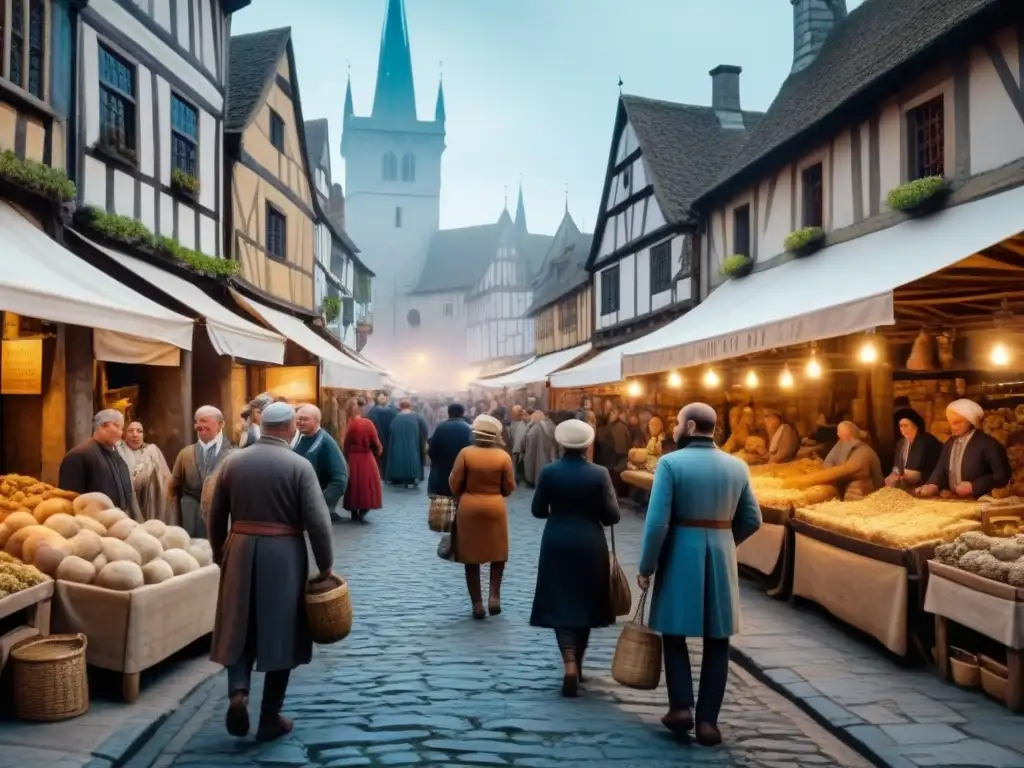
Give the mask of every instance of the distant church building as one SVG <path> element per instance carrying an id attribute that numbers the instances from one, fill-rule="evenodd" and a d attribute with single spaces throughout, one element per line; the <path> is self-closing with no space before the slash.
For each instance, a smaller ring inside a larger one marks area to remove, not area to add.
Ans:
<path id="1" fill-rule="evenodd" d="M 341 153 L 346 165 L 346 226 L 376 277 L 373 282 L 374 326 L 365 353 L 420 389 L 453 389 L 479 374 L 533 354 L 533 321 L 523 316 L 532 302 L 532 287 L 554 238 L 528 232 L 522 188 L 519 192 L 515 218 L 505 209 L 493 223 L 447 230 L 439 229 L 441 162 L 446 143 L 444 85 L 438 85 L 434 120 L 418 119 L 408 29 L 403 0 L 389 0 L 383 28 L 373 106 L 370 116 L 356 116 L 350 82 L 346 92 Z"/>

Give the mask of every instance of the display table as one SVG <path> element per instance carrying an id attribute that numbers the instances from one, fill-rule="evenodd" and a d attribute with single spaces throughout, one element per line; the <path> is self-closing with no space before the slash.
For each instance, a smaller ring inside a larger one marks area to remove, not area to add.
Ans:
<path id="1" fill-rule="evenodd" d="M 934 555 L 934 545 L 925 545 L 909 550 L 894 549 L 840 534 L 794 518 L 790 523 L 794 531 L 794 558 L 793 595 L 813 601 L 841 620 L 875 638 L 896 655 L 906 656 L 913 641 L 922 656 L 930 645 L 921 641 L 918 631 L 923 614 L 923 584 L 927 576 L 926 562 Z"/>
<path id="2" fill-rule="evenodd" d="M 620 476 L 623 482 L 639 489 L 649 494 L 653 485 L 654 473 L 644 470 L 624 470 Z"/>
<path id="3" fill-rule="evenodd" d="M 928 566 L 930 571 L 924 608 L 926 612 L 934 615 L 936 639 L 935 661 L 938 675 L 945 681 L 949 676 L 949 621 L 959 624 L 995 641 L 1005 647 L 1008 678 L 1006 705 L 1015 712 L 1024 711 L 1024 590 L 991 580 L 936 561 L 929 561 Z"/>
<path id="4" fill-rule="evenodd" d="M 215 564 L 184 575 L 178 576 L 160 584 L 149 585 L 125 592 L 63 581 L 55 583 L 54 630 L 61 633 L 83 633 L 88 637 L 87 664 L 123 674 L 123 698 L 130 703 L 138 697 L 140 674 L 212 631 L 216 612 L 220 572 Z"/>
<path id="5" fill-rule="evenodd" d="M 791 571 L 788 565 L 791 558 L 787 557 L 791 537 L 787 526 L 792 514 L 792 508 L 778 508 L 761 505 L 762 525 L 759 530 L 737 548 L 737 562 L 752 573 L 770 596 L 783 597 L 788 594 Z"/>
<path id="6" fill-rule="evenodd" d="M 23 611 L 26 613 L 26 623 L 7 632 L 0 638 L 0 672 L 7 663 L 11 649 L 23 641 L 39 636 L 46 636 L 50 635 L 51 611 L 51 600 L 54 593 L 54 581 L 48 580 L 42 583 L 0 599 L 0 620 Z"/>

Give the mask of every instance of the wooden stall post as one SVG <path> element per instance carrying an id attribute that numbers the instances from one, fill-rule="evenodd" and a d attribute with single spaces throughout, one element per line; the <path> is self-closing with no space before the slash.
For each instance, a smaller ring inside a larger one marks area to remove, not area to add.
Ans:
<path id="1" fill-rule="evenodd" d="M 66 415 L 66 438 L 69 447 L 85 440 L 92 435 L 92 421 L 95 411 L 95 371 L 94 367 L 92 329 L 80 326 L 67 325 L 65 329 L 65 365 L 67 408 Z"/>

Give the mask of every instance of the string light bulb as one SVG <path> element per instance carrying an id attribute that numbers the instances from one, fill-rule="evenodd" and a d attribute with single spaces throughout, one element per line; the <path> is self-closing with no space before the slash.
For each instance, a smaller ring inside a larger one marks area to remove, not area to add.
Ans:
<path id="1" fill-rule="evenodd" d="M 822 374 L 822 369 L 820 364 L 817 359 L 813 354 L 807 365 L 805 373 L 809 379 L 820 379 Z"/>
<path id="2" fill-rule="evenodd" d="M 642 387 L 639 382 L 634 380 L 635 381 L 630 381 L 627 385 L 627 395 L 632 398 L 636 398 L 642 394 Z"/>
<path id="3" fill-rule="evenodd" d="M 783 389 L 791 389 L 794 385 L 794 378 L 787 365 L 783 370 L 779 378 L 779 386 Z"/>
<path id="4" fill-rule="evenodd" d="M 990 354 L 990 357 L 992 364 L 1002 367 L 1008 365 L 1010 361 L 1010 353 L 1008 348 L 1002 343 L 996 343 L 993 347 Z"/>
<path id="5" fill-rule="evenodd" d="M 678 389 L 682 387 L 683 381 L 681 375 L 677 372 L 674 371 L 669 374 L 668 379 L 668 386 L 674 389 Z"/>
<path id="6" fill-rule="evenodd" d="M 708 369 L 704 377 L 703 381 L 706 388 L 711 389 L 717 387 L 720 383 L 720 378 L 716 372 L 712 369 Z"/>
<path id="7" fill-rule="evenodd" d="M 878 361 L 878 351 L 876 346 L 870 341 L 865 341 L 861 347 L 859 353 L 859 358 L 862 363 L 867 364 L 872 364 Z"/>
<path id="8" fill-rule="evenodd" d="M 749 389 L 754 389 L 758 387 L 759 381 L 757 374 L 752 368 L 746 375 L 745 380 L 745 386 Z"/>

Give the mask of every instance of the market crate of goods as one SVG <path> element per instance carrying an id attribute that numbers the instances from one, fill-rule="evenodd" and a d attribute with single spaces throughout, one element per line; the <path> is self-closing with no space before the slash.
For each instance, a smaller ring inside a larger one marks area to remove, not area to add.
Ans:
<path id="1" fill-rule="evenodd" d="M 212 564 L 212 551 L 207 540 L 192 539 L 184 529 L 152 519 L 140 524 L 118 508 L 103 494 L 92 493 L 70 498 L 62 491 L 27 507 L 7 511 L 0 527 L 0 545 L 7 554 L 57 579 L 54 631 L 86 634 L 89 664 L 125 673 L 125 697 L 132 701 L 138 693 L 138 673 L 165 659 L 212 630 L 220 571 Z"/>
<path id="2" fill-rule="evenodd" d="M 929 563 L 930 575 L 924 609 L 934 616 L 936 642 L 935 662 L 939 675 L 946 680 L 950 665 L 949 622 L 971 629 L 1004 647 L 1006 664 L 979 665 L 979 657 L 972 653 L 959 652 L 955 663 L 958 667 L 957 684 L 978 685 L 1015 711 L 1024 711 L 1024 535 L 994 537 L 975 531 L 964 534 L 952 542 L 936 547 L 935 559 Z"/>
<path id="3" fill-rule="evenodd" d="M 930 645 L 931 620 L 924 615 L 923 604 L 928 562 L 938 544 L 951 541 L 964 532 L 980 531 L 982 502 L 919 499 L 903 491 L 885 488 L 857 501 L 831 501 L 796 510 L 791 524 L 794 532 L 794 560 L 793 595 L 814 601 L 845 622 L 873 636 L 895 654 L 905 656 L 913 644 L 922 656 Z"/>

